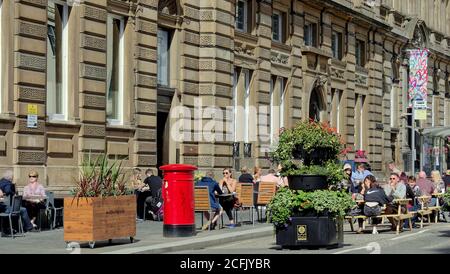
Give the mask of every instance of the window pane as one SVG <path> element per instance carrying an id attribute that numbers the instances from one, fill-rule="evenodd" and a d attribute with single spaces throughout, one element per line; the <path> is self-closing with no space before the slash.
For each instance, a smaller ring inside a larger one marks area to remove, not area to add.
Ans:
<path id="1" fill-rule="evenodd" d="M 336 34 L 334 31 L 331 38 L 332 38 L 331 45 L 332 43 L 332 52 L 333 58 L 337 58 L 337 39 Z"/>
<path id="2" fill-rule="evenodd" d="M 246 3 L 243 1 L 238 1 L 236 7 L 236 27 L 238 30 L 245 31 L 245 15 Z"/>
<path id="3" fill-rule="evenodd" d="M 310 33 L 310 25 L 305 25 L 304 28 L 304 39 L 305 45 L 310 46 L 311 46 Z"/>
<path id="4" fill-rule="evenodd" d="M 107 100 L 107 119 L 119 119 L 119 105 L 120 77 L 119 73 L 120 69 L 120 50 L 121 28 L 121 20 L 117 19 L 110 19 L 108 26 L 108 64 L 109 62 L 108 70 L 109 68 L 107 83 L 108 87 Z"/>
<path id="5" fill-rule="evenodd" d="M 47 114 L 63 114 L 63 75 L 64 71 L 63 62 L 63 47 L 64 11 L 64 7 L 49 1 L 48 4 L 47 46 Z"/>
<path id="6" fill-rule="evenodd" d="M 279 14 L 273 14 L 272 19 L 272 35 L 273 35 L 272 39 L 275 41 L 280 41 L 280 18 Z"/>
<path id="7" fill-rule="evenodd" d="M 158 85 L 163 86 L 169 86 L 169 32 L 165 30 L 159 29 L 158 32 L 158 49 L 157 47 L 158 59 L 157 61 L 158 67 L 157 75 L 158 79 Z"/>

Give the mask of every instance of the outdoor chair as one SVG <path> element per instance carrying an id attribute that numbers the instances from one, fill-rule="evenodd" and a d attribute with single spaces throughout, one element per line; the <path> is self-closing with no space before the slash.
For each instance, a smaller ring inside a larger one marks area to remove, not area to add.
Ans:
<path id="1" fill-rule="evenodd" d="M 253 191 L 254 193 L 254 187 L 252 183 L 238 183 L 236 187 L 236 193 L 238 198 L 241 205 L 240 207 L 235 209 L 235 219 L 237 224 L 238 218 L 238 211 L 241 210 L 249 209 L 249 218 L 251 218 L 252 225 L 254 225 L 254 196 Z"/>
<path id="2" fill-rule="evenodd" d="M 46 191 L 47 200 L 46 203 L 46 211 L 51 214 L 49 215 L 52 219 L 50 223 L 51 230 L 56 228 L 56 223 L 57 217 L 59 217 L 63 218 L 63 207 L 60 207 L 56 208 L 55 205 L 55 200 L 54 193 L 50 191 Z"/>
<path id="3" fill-rule="evenodd" d="M 262 207 L 267 207 L 267 206 L 270 202 L 275 194 L 276 190 L 276 183 L 272 182 L 260 182 L 259 185 L 258 190 L 257 201 L 256 205 L 261 208 L 260 210 L 260 214 L 257 215 L 260 216 L 260 221 L 264 220 L 263 219 L 262 214 L 263 212 Z M 266 217 L 267 219 L 267 212 L 265 209 Z"/>
<path id="4" fill-rule="evenodd" d="M 204 215 L 205 214 L 203 213 L 208 212 L 210 216 L 210 220 L 207 222 L 208 226 L 208 229 L 211 230 L 211 221 L 214 217 L 215 211 L 211 209 L 211 206 L 209 196 L 209 190 L 207 186 L 196 186 L 194 190 L 194 194 L 195 212 L 200 212 L 202 217 L 201 220 L 202 230 L 204 226 L 203 221 Z M 222 221 L 222 225 L 223 227 L 223 222 L 222 218 L 219 218 L 217 222 Z M 221 227 L 220 225 L 219 228 Z"/>
<path id="5" fill-rule="evenodd" d="M 20 236 L 24 236 L 24 233 L 22 219 L 20 214 L 20 210 L 22 202 L 22 196 L 20 196 L 16 195 L 12 197 L 11 211 L 8 213 L 0 213 L 0 225 L 2 228 L 2 236 L 3 234 L 3 219 L 7 216 L 9 221 L 10 235 L 8 235 L 14 239 L 15 235 L 13 227 L 13 217 L 18 217 L 18 227 L 20 235 Z M 4 202 L 8 203 L 11 201 L 6 201 Z"/>

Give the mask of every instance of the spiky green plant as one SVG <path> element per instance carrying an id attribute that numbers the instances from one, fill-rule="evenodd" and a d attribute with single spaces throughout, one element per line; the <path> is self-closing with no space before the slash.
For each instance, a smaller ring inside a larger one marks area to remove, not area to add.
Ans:
<path id="1" fill-rule="evenodd" d="M 98 197 L 115 196 L 126 195 L 132 192 L 125 187 L 125 174 L 122 167 L 122 160 L 108 160 L 107 156 L 103 154 L 93 159 L 92 155 L 90 152 L 87 158 L 85 158 L 80 168 L 79 177 L 75 187 L 72 192 L 75 197 Z"/>

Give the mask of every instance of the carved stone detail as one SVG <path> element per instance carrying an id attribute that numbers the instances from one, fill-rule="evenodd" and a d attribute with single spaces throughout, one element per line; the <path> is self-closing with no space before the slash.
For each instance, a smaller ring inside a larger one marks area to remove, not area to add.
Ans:
<path id="1" fill-rule="evenodd" d="M 211 10 L 207 10 L 205 11 L 200 11 L 200 20 L 203 21 L 212 21 L 214 20 L 213 16 L 213 12 Z"/>
<path id="2" fill-rule="evenodd" d="M 92 78 L 101 80 L 105 80 L 106 78 L 106 69 L 107 68 L 98 66 L 83 64 L 81 64 L 81 77 Z"/>
<path id="3" fill-rule="evenodd" d="M 38 38 L 45 39 L 47 35 L 47 26 L 45 25 L 41 25 L 27 22 L 19 21 L 18 24 L 18 32 L 19 34 L 33 36 Z"/>
<path id="4" fill-rule="evenodd" d="M 85 107 L 100 108 L 104 109 L 106 106 L 106 100 L 104 96 L 100 96 L 90 95 L 85 94 L 84 97 L 84 105 Z"/>
<path id="5" fill-rule="evenodd" d="M 213 44 L 213 39 L 211 35 L 200 35 L 200 46 L 212 46 Z"/>
<path id="6" fill-rule="evenodd" d="M 196 45 L 198 45 L 200 42 L 200 35 L 194 33 L 188 32 L 186 32 L 185 35 L 185 42 L 190 43 Z"/>
<path id="7" fill-rule="evenodd" d="M 43 102 L 46 101 L 46 93 L 45 89 L 41 89 L 32 87 L 19 86 L 18 88 L 19 92 L 19 96 L 20 100 L 26 100 L 39 101 Z"/>
<path id="8" fill-rule="evenodd" d="M 337 69 L 339 68 L 330 67 L 330 76 L 336 78 L 344 80 L 345 79 L 344 74 L 345 74 L 345 70 Z"/>
<path id="9" fill-rule="evenodd" d="M 38 120 L 37 124 L 37 128 L 28 128 L 27 125 L 27 121 L 25 120 L 20 120 L 19 123 L 18 128 L 19 126 L 18 131 L 20 133 L 43 133 L 44 129 L 44 122 L 39 120 Z"/>
<path id="10" fill-rule="evenodd" d="M 271 60 L 273 63 L 277 63 L 285 65 L 287 65 L 289 60 L 289 55 L 278 52 L 271 51 Z"/>
<path id="11" fill-rule="evenodd" d="M 19 151 L 18 154 L 18 163 L 42 163 L 45 161 L 45 157 L 46 157 L 45 153 L 40 151 Z"/>
<path id="12" fill-rule="evenodd" d="M 82 47 L 94 49 L 99 50 L 106 51 L 106 39 L 87 35 L 86 34 L 82 34 L 81 39 L 81 45 Z"/>
<path id="13" fill-rule="evenodd" d="M 185 7 L 184 9 L 185 15 L 185 17 L 197 20 L 199 20 L 200 16 L 200 12 L 197 10 L 193 8 L 189 7 Z"/>
<path id="14" fill-rule="evenodd" d="M 198 84 L 191 83 L 187 82 L 184 82 L 184 92 L 190 93 L 193 94 L 198 94 Z"/>
<path id="15" fill-rule="evenodd" d="M 188 68 L 196 70 L 200 69 L 199 68 L 199 60 L 197 59 L 185 57 L 185 67 Z"/>
<path id="16" fill-rule="evenodd" d="M 27 54 L 16 52 L 15 55 L 16 66 L 21 68 L 45 71 L 46 67 L 46 59 L 45 57 L 28 54 Z"/>
<path id="17" fill-rule="evenodd" d="M 106 133 L 106 131 L 105 126 L 89 125 L 83 125 L 83 136 L 102 137 L 104 137 Z"/>
<path id="18" fill-rule="evenodd" d="M 367 86 L 368 84 L 368 77 L 367 75 L 359 74 L 355 74 L 355 83 L 360 85 Z"/>
<path id="19" fill-rule="evenodd" d="M 107 18 L 107 14 L 106 10 L 101 9 L 88 6 L 85 5 L 84 8 L 84 15 L 87 19 L 88 18 L 105 22 Z"/>
<path id="20" fill-rule="evenodd" d="M 210 60 L 203 60 L 199 62 L 199 69 L 202 70 L 212 70 L 213 68 L 213 62 Z"/>
<path id="21" fill-rule="evenodd" d="M 155 61 L 156 59 L 156 50 L 149 49 L 141 47 L 138 47 L 137 53 L 137 57 L 141 59 L 147 59 L 145 60 Z"/>
<path id="22" fill-rule="evenodd" d="M 236 42 L 234 49 L 234 53 L 237 54 L 242 55 L 253 56 L 254 54 L 254 47 L 253 47 L 249 45 L 244 43 L 242 44 L 237 44 Z"/>

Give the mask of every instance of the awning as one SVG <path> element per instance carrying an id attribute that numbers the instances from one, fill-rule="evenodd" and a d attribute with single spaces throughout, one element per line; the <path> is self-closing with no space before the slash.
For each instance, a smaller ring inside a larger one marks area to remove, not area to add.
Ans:
<path id="1" fill-rule="evenodd" d="M 450 136 L 450 126 L 446 126 L 448 127 L 439 127 L 427 128 L 422 131 L 422 134 L 425 135 L 429 135 L 435 137 L 440 137 L 444 138 L 448 136 Z"/>

